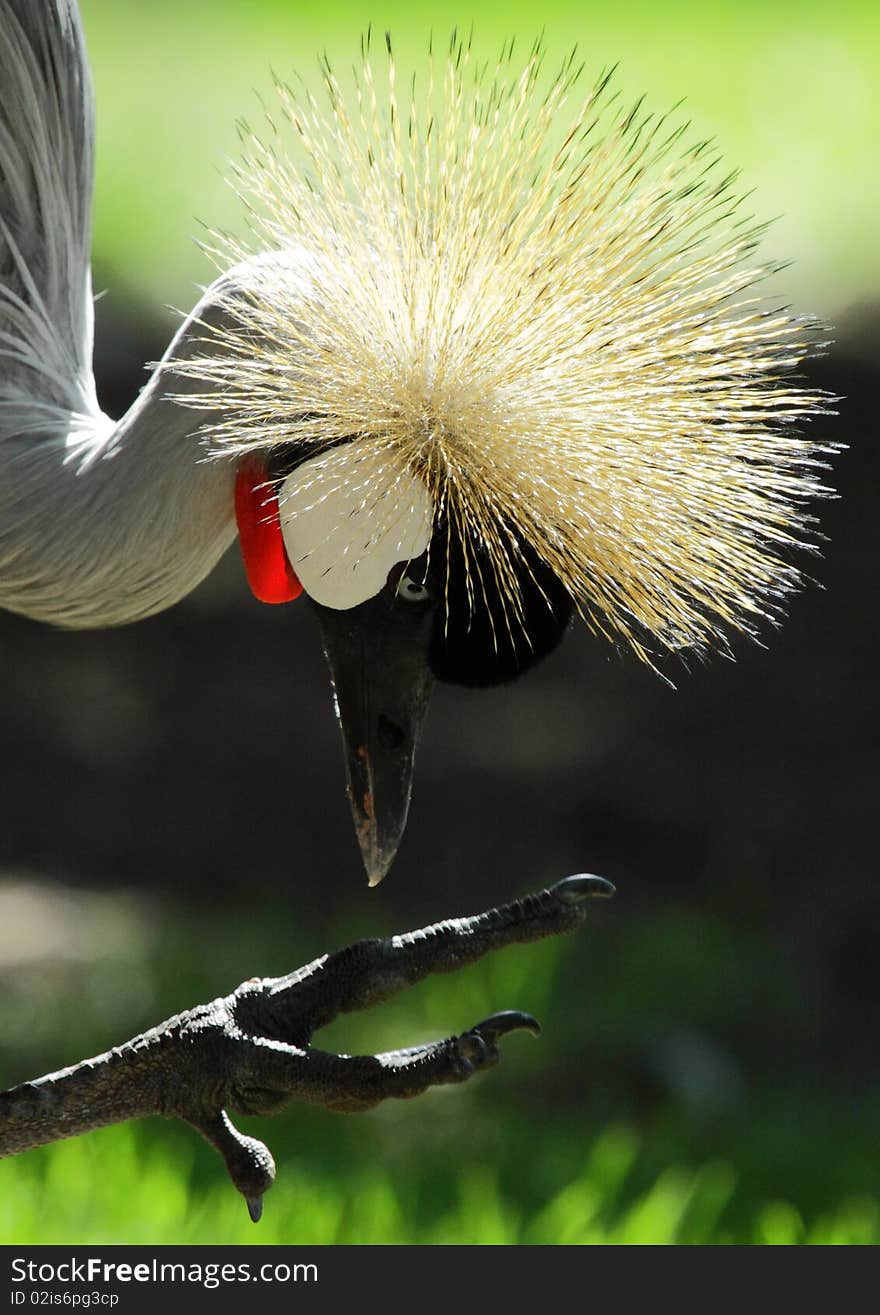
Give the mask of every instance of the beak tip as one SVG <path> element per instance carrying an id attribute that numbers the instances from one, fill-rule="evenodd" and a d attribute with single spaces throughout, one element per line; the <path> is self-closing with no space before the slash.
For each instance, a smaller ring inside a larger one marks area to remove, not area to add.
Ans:
<path id="1" fill-rule="evenodd" d="M 364 864 L 368 879 L 368 888 L 375 888 L 381 883 L 387 874 L 393 862 L 396 852 L 396 845 L 390 853 L 386 850 L 374 851 L 368 855 L 364 854 Z"/>
<path id="2" fill-rule="evenodd" d="M 402 817 L 394 818 L 390 835 L 382 836 L 380 821 L 376 816 L 371 794 L 367 795 L 368 806 L 359 806 L 353 789 L 348 791 L 355 820 L 355 828 L 363 864 L 367 874 L 367 884 L 372 890 L 386 876 L 396 856 L 406 821 L 406 809 Z"/>

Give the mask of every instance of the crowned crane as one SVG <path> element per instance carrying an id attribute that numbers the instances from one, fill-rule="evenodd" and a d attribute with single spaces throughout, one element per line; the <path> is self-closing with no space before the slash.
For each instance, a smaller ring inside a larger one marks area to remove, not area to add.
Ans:
<path id="1" fill-rule="evenodd" d="M 242 124 L 243 158 L 233 171 L 253 237 L 210 242 L 220 273 L 182 325 L 135 403 L 117 423 L 99 410 L 92 370 L 93 311 L 89 261 L 94 107 L 76 0 L 0 0 L 0 606 L 61 627 L 107 627 L 133 622 L 172 606 L 198 586 L 238 534 L 250 587 L 267 604 L 307 598 L 320 624 L 345 746 L 352 813 L 371 885 L 388 871 L 406 822 L 416 741 L 434 679 L 482 687 L 517 678 L 556 646 L 573 616 L 652 663 L 665 653 L 710 650 L 774 617 L 800 578 L 790 550 L 810 542 L 809 499 L 820 493 L 826 447 L 797 429 L 827 405 L 792 374 L 816 340 L 816 326 L 772 306 L 756 287 L 773 268 L 755 254 L 760 235 L 710 143 L 689 141 L 687 125 L 620 103 L 605 74 L 586 91 L 573 53 L 553 75 L 539 44 L 520 60 L 508 44 L 493 68 L 456 37 L 411 80 L 398 77 L 389 39 L 376 51 L 367 37 L 348 93 L 324 59 L 316 86 L 277 84 L 277 108 L 258 132 Z"/>

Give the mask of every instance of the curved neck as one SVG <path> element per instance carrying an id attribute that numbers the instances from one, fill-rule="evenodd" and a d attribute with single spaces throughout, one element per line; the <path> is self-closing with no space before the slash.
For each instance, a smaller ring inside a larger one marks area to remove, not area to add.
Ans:
<path id="1" fill-rule="evenodd" d="M 32 418 L 0 430 L 4 476 L 0 484 L 0 606 L 61 626 L 79 628 L 111 626 L 137 620 L 167 608 L 191 592 L 211 570 L 234 537 L 234 462 L 205 458 L 198 431 L 211 417 L 171 400 L 186 390 L 187 381 L 166 374 L 161 363 L 134 404 L 116 426 L 99 412 L 89 417 L 57 416 L 36 433 Z M 189 353 L 194 334 L 192 326 L 204 303 L 185 321 L 163 360 Z"/>

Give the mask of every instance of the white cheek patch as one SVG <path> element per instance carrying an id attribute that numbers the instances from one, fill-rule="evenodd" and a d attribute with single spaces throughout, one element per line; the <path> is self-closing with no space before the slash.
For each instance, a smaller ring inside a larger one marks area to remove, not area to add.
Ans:
<path id="1" fill-rule="evenodd" d="M 434 512 L 430 495 L 422 480 L 391 465 L 387 452 L 351 442 L 301 464 L 279 488 L 279 510 L 282 533 L 289 560 L 306 593 L 317 603 L 339 610 L 352 608 L 376 595 L 383 588 L 392 566 L 418 557 L 428 548 Z"/>

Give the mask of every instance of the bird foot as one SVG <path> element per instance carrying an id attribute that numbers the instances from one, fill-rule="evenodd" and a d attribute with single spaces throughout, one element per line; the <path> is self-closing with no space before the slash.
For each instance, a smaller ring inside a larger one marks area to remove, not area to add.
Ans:
<path id="1" fill-rule="evenodd" d="M 506 944 L 527 941 L 573 929 L 585 918 L 587 900 L 612 896 L 614 885 L 599 876 L 578 874 L 523 899 L 476 916 L 448 920 L 403 936 L 358 942 L 285 978 L 247 983 L 229 998 L 233 1015 L 252 1035 L 240 1038 L 239 1057 L 248 1082 L 234 1082 L 227 1104 L 244 1113 L 274 1114 L 292 1099 L 304 1099 L 343 1113 L 361 1112 L 388 1098 L 411 1098 L 436 1085 L 462 1083 L 500 1061 L 500 1041 L 515 1030 L 540 1035 L 540 1023 L 529 1013 L 510 1010 L 495 1013 L 456 1036 L 410 1048 L 374 1055 L 354 1056 L 329 1054 L 310 1045 L 313 1033 L 341 1013 L 368 1007 L 431 973 L 461 967 Z M 274 1165 L 265 1146 L 238 1133 L 223 1110 L 223 1137 L 189 1117 L 223 1154 L 233 1182 L 246 1198 L 252 1219 L 260 1217 L 256 1203 L 274 1180 Z M 253 1035 L 259 1023 L 267 1035 Z"/>
<path id="2" fill-rule="evenodd" d="M 460 1034 L 405 1049 L 372 1055 L 333 1054 L 312 1046 L 312 1035 L 342 1013 L 370 1007 L 432 973 L 456 970 L 505 945 L 530 941 L 574 929 L 584 919 L 589 899 L 614 894 L 612 883 L 594 875 L 577 875 L 516 901 L 473 916 L 451 919 L 399 936 L 359 941 L 281 978 L 248 980 L 227 996 L 189 1010 L 103 1055 L 0 1094 L 0 1157 L 108 1123 L 157 1112 L 186 1121 L 218 1150 L 255 1223 L 261 1217 L 263 1197 L 275 1180 L 275 1161 L 264 1143 L 237 1130 L 228 1111 L 250 1115 L 274 1115 L 296 1098 L 345 1114 L 366 1110 L 388 1098 L 413 1098 L 432 1086 L 461 1083 L 499 1062 L 502 1038 L 519 1029 L 539 1035 L 540 1025 L 530 1014 L 514 1010 L 495 1013 Z"/>

